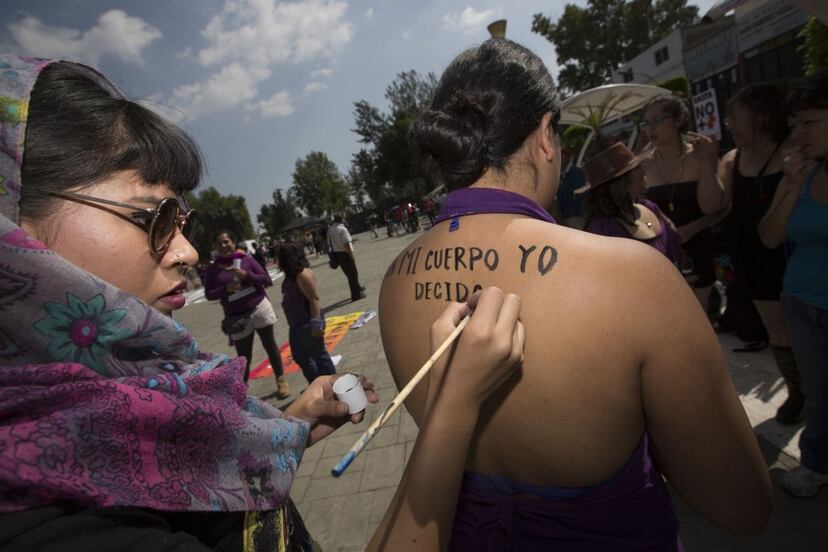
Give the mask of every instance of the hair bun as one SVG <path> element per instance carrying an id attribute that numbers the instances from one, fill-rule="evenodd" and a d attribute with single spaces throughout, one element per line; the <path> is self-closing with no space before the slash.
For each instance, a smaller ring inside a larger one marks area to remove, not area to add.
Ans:
<path id="1" fill-rule="evenodd" d="M 423 168 L 430 178 L 444 182 L 450 188 L 466 186 L 479 179 L 488 165 L 488 148 L 485 141 L 485 114 L 481 106 L 460 95 L 449 105 L 440 110 L 425 110 L 412 125 L 408 138 L 418 151 Z"/>

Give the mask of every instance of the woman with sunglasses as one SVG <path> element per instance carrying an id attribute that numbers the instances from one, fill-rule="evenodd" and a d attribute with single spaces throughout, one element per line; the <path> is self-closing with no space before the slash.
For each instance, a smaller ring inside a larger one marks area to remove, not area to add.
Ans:
<path id="1" fill-rule="evenodd" d="M 239 357 L 244 357 L 247 361 L 244 377 L 245 383 L 248 379 L 252 357 L 254 337 L 257 333 L 266 352 L 277 382 L 276 398 L 286 399 L 291 393 L 289 384 L 284 376 L 281 355 L 275 339 L 274 328 L 277 317 L 265 289 L 272 281 L 269 275 L 252 256 L 237 249 L 235 238 L 229 230 L 221 230 L 216 233 L 215 243 L 217 255 L 205 273 L 205 297 L 209 300 L 220 300 L 224 315 L 222 330 L 232 341 Z"/>
<path id="2" fill-rule="evenodd" d="M 182 268 L 194 265 L 199 258 L 187 238 L 194 217 L 179 197 L 199 183 L 203 165 L 197 147 L 182 131 L 140 105 L 128 100 L 102 75 L 81 64 L 0 55 L 0 444 L 0 547 L 12 550 L 189 550 L 312 550 L 313 543 L 288 495 L 304 450 L 349 421 L 357 423 L 365 413 L 349 414 L 347 404 L 333 399 L 332 376 L 320 376 L 283 412 L 247 394 L 243 377 L 246 361 L 200 351 L 193 337 L 170 316 L 184 305 Z M 430 393 L 434 424 L 421 433 L 404 479 L 378 538 L 396 550 L 398 542 L 427 537 L 452 513 L 451 491 L 458 483 L 475 418 L 446 422 L 446 405 L 465 403 L 471 413 L 519 364 L 523 347 L 519 299 L 491 288 L 462 304 L 449 305 L 431 328 L 436 348 L 474 307 L 474 313 L 449 368 L 445 357 L 434 369 L 447 389 Z M 371 402 L 378 401 L 371 382 L 361 379 Z M 441 455 L 417 453 L 440 449 Z"/>
<path id="3" fill-rule="evenodd" d="M 718 220 L 714 216 L 726 209 L 726 199 L 721 181 L 717 173 L 718 145 L 714 140 L 689 131 L 691 122 L 689 110 L 682 100 L 673 96 L 661 96 L 654 99 L 644 108 L 641 126 L 649 139 L 651 148 L 644 152 L 643 168 L 646 174 L 648 186 L 645 195 L 675 224 L 682 239 L 683 256 L 679 266 L 703 307 L 707 308 L 707 300 L 716 278 L 713 259 L 711 226 Z"/>

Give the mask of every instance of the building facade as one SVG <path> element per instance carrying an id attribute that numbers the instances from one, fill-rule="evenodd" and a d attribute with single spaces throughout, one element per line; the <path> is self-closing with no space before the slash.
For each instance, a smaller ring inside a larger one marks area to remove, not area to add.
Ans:
<path id="1" fill-rule="evenodd" d="M 613 73 L 612 83 L 626 83 L 630 82 L 648 84 L 653 84 L 666 79 L 685 75 L 682 38 L 682 29 L 676 29 L 669 35 L 635 57 Z"/>

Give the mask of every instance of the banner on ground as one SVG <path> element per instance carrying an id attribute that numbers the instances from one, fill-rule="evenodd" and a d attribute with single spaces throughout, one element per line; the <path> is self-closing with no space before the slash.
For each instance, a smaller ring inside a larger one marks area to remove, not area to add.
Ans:
<path id="1" fill-rule="evenodd" d="M 336 346 L 343 338 L 355 323 L 364 318 L 365 312 L 357 312 L 349 314 L 327 318 L 326 323 L 325 338 L 325 346 L 330 355 Z M 283 368 L 285 374 L 300 371 L 300 368 L 293 359 L 288 341 L 279 347 L 282 360 Z M 251 371 L 250 379 L 254 379 L 273 375 L 273 370 L 267 357 Z"/>

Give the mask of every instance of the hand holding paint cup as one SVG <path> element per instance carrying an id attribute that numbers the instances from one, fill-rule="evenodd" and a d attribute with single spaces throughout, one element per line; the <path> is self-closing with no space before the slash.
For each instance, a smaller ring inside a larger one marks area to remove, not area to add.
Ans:
<path id="1" fill-rule="evenodd" d="M 346 403 L 349 408 L 349 414 L 354 414 L 364 411 L 368 402 L 368 398 L 359 377 L 352 373 L 347 373 L 336 379 L 333 384 L 333 390 L 338 400 Z"/>

